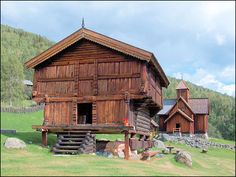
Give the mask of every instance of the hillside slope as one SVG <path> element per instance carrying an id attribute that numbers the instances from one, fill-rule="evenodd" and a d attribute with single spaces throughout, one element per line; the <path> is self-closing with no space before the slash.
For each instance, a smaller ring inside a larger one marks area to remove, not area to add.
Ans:
<path id="1" fill-rule="evenodd" d="M 7 82 L 12 73 L 16 74 L 21 72 L 20 68 L 22 68 L 23 78 L 26 79 L 32 80 L 32 70 L 27 70 L 23 67 L 23 63 L 46 49 L 54 43 L 43 37 L 32 33 L 26 32 L 20 29 L 16 29 L 5 25 L 1 25 L 1 57 L 2 61 L 1 66 L 1 76 L 2 74 L 1 81 L 2 85 L 1 90 L 2 101 L 4 101 L 3 97 L 7 100 L 9 96 L 4 94 L 8 89 L 5 85 L 10 84 Z M 210 99 L 211 111 L 209 119 L 209 132 L 210 136 L 215 137 L 222 137 L 226 139 L 234 140 L 235 138 L 234 131 L 235 133 L 235 102 L 234 98 L 199 86 L 197 86 L 187 81 L 190 91 L 190 96 L 198 98 L 207 97 Z M 164 90 L 164 98 L 176 98 L 176 93 L 175 89 L 179 81 L 175 78 L 169 77 L 170 84 L 168 89 Z M 17 70 L 13 70 L 9 73 L 8 67 L 12 66 L 12 62 L 17 62 L 17 66 L 14 68 L 18 68 Z M 18 93 L 14 95 L 21 94 L 22 93 Z"/>
<path id="2" fill-rule="evenodd" d="M 28 32 L 23 31 L 25 30 L 20 29 L 16 29 L 6 25 L 1 25 L 1 57 L 2 59 L 9 58 L 14 57 L 12 58 L 17 58 L 23 65 L 25 61 L 26 61 L 30 59 L 48 48 L 54 44 L 50 41 L 46 38 L 39 35 Z M 32 70 L 24 70 L 24 73 L 25 79 L 32 80 Z"/>

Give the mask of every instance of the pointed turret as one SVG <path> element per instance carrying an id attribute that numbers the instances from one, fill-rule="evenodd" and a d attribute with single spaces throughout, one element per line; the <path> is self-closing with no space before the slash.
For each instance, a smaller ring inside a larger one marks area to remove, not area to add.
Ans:
<path id="1" fill-rule="evenodd" d="M 177 87 L 176 86 L 177 96 L 177 100 L 180 96 L 183 97 L 188 103 L 189 99 L 189 89 L 186 84 L 184 80 L 181 80 Z"/>

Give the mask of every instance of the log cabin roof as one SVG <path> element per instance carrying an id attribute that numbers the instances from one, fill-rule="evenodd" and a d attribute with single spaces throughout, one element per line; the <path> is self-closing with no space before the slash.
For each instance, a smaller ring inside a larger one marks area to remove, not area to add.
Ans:
<path id="1" fill-rule="evenodd" d="M 208 98 L 190 98 L 189 101 L 189 105 L 194 113 L 195 114 L 209 114 L 209 102 Z M 164 99 L 163 104 L 163 108 L 159 113 L 158 111 L 158 115 L 168 115 L 168 114 L 171 109 L 175 104 L 177 100 L 178 99 Z"/>
<path id="2" fill-rule="evenodd" d="M 188 88 L 185 81 L 183 80 L 181 80 L 176 88 L 176 90 L 184 89 L 188 89 Z"/>
<path id="3" fill-rule="evenodd" d="M 133 57 L 147 62 L 151 64 L 155 69 L 161 77 L 161 79 L 163 82 L 164 87 L 166 87 L 170 84 L 164 72 L 153 53 L 133 46 L 117 40 L 106 36 L 85 28 L 82 28 L 57 43 L 48 49 L 31 59 L 25 63 L 25 67 L 28 68 L 34 68 L 41 63 L 45 61 L 62 51 L 82 39 L 85 39 L 99 44 L 117 51 L 122 53 Z"/>
<path id="4" fill-rule="evenodd" d="M 165 123 L 172 118 L 175 114 L 179 113 L 180 114 L 186 119 L 189 121 L 193 122 L 193 120 L 185 113 L 181 110 L 180 109 L 176 109 L 178 110 L 176 111 L 169 116 L 164 122 Z"/>

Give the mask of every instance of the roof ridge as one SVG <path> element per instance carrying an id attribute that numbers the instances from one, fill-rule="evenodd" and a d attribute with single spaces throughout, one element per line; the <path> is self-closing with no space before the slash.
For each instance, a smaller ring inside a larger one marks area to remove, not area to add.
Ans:
<path id="1" fill-rule="evenodd" d="M 140 50 L 144 51 L 148 53 L 153 54 L 153 53 L 149 51 L 135 46 L 122 41 L 114 38 L 110 37 L 98 32 L 94 31 L 90 29 L 84 28 L 85 30 L 90 31 L 94 33 L 96 33 L 107 38 L 112 39 L 110 40 L 115 40 L 116 41 L 130 46 Z"/>

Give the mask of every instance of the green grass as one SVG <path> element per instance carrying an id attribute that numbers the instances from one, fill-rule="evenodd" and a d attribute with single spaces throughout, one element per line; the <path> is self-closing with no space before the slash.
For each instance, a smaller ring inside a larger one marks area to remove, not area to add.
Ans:
<path id="1" fill-rule="evenodd" d="M 1 112 L 1 128 L 4 129 L 13 129 L 17 131 L 24 132 L 30 132 L 35 131 L 32 129 L 32 125 L 42 125 L 43 117 L 43 111 L 37 111 L 39 112 L 29 113 L 13 113 Z"/>
<path id="2" fill-rule="evenodd" d="M 222 139 L 214 138 L 209 138 L 209 141 L 213 142 L 218 143 L 224 144 L 235 145 L 235 141 L 226 140 Z"/>
<path id="3" fill-rule="evenodd" d="M 133 175 L 134 176 L 140 175 L 151 176 L 151 175 L 158 176 L 169 175 L 167 176 L 178 175 L 185 175 L 183 176 L 195 175 L 199 176 L 208 175 L 214 176 L 235 175 L 235 152 L 233 151 L 214 148 L 209 148 L 208 153 L 204 154 L 200 152 L 200 149 L 194 148 L 190 148 L 184 145 L 170 142 L 164 143 L 167 145 L 172 145 L 187 151 L 192 155 L 193 163 L 193 167 L 191 168 L 176 162 L 173 154 L 168 154 L 161 158 L 153 158 L 149 161 L 127 161 L 122 159 L 116 158 L 111 159 L 92 155 L 58 156 L 54 156 L 50 151 L 50 147 L 54 144 L 56 139 L 55 135 L 49 135 L 49 147 L 45 148 L 41 147 L 41 134 L 31 129 L 31 124 L 42 124 L 42 112 L 36 112 L 38 113 L 22 114 L 1 113 L 1 129 L 14 129 L 18 130 L 16 134 L 1 135 L 1 174 L 14 176 L 17 175 L 27 176 L 28 175 L 35 176 L 42 175 L 40 176 L 50 175 L 63 176 L 76 175 L 84 176 L 88 175 L 113 176 Z M 28 143 L 26 149 L 16 150 L 3 148 L 3 144 L 7 137 L 16 137 Z M 103 138 L 112 140 L 123 139 L 123 135 L 97 135 L 97 138 Z"/>

